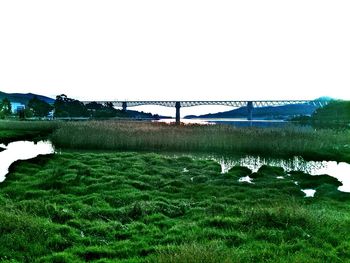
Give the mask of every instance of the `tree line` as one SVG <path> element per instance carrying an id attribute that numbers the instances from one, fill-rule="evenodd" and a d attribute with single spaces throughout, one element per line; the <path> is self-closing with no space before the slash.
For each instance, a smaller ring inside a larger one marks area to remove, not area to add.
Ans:
<path id="1" fill-rule="evenodd" d="M 158 116 L 148 113 L 131 111 L 127 112 L 113 108 L 113 103 L 109 102 L 103 104 L 95 102 L 92 102 L 85 104 L 78 100 L 67 97 L 68 96 L 64 94 L 56 96 L 55 102 L 52 105 L 43 100 L 42 100 L 35 96 L 29 100 L 25 108 L 18 111 L 18 115 L 20 119 L 35 117 L 41 118 L 50 116 L 60 118 L 88 117 L 97 118 L 126 117 L 124 118 L 131 117 L 155 118 Z M 7 98 L 4 98 L 0 103 L 0 118 L 3 119 L 12 115 L 11 104 Z"/>
<path id="2" fill-rule="evenodd" d="M 344 124 L 348 125 L 350 122 L 350 101 L 336 100 L 331 100 L 326 106 L 316 109 L 311 116 L 299 116 L 292 119 L 292 121 L 297 121 L 302 123 L 311 124 L 323 124 L 321 123 L 328 124 Z"/>

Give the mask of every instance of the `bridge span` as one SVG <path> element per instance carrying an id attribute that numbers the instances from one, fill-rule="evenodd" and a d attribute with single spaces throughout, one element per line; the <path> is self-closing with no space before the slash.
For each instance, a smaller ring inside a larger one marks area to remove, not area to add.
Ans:
<path id="1" fill-rule="evenodd" d="M 241 101 L 237 100 L 217 101 L 196 101 L 191 101 L 94 101 L 102 104 L 108 103 L 112 103 L 114 107 L 121 107 L 125 112 L 129 106 L 130 107 L 148 105 L 153 105 L 169 107 L 175 107 L 176 111 L 176 123 L 179 124 L 180 122 L 180 107 L 188 107 L 206 105 L 217 105 L 237 107 L 247 107 L 247 119 L 252 120 L 253 113 L 253 109 L 256 108 L 270 106 L 280 106 L 294 104 L 300 104 L 313 105 L 317 107 L 322 107 L 329 103 L 328 101 L 322 100 L 263 100 Z M 83 101 L 84 105 L 93 101 Z"/>

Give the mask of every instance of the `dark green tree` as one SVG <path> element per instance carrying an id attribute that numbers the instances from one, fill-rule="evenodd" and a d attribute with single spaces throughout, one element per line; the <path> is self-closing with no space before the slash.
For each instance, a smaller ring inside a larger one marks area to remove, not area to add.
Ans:
<path id="1" fill-rule="evenodd" d="M 55 117 L 88 117 L 89 113 L 87 108 L 83 103 L 78 100 L 76 100 L 69 98 L 64 94 L 62 94 L 57 96 L 54 104 L 55 112 Z"/>
<path id="2" fill-rule="evenodd" d="M 35 96 L 28 102 L 28 108 L 32 109 L 35 117 L 44 117 L 48 116 L 49 113 L 52 109 L 53 111 L 53 106 L 44 101 L 39 99 Z"/>
<path id="3" fill-rule="evenodd" d="M 314 121 L 327 122 L 345 122 L 349 123 L 350 121 L 350 101 L 343 101 L 340 100 L 336 101 L 331 101 L 330 103 L 323 107 L 316 110 L 312 116 L 312 120 Z"/>
<path id="4" fill-rule="evenodd" d="M 92 111 L 101 110 L 103 109 L 103 105 L 99 103 L 95 102 L 91 102 L 87 104 L 86 103 L 86 108 L 89 110 L 94 110 Z"/>
<path id="5" fill-rule="evenodd" d="M 89 111 L 91 116 L 97 118 L 109 118 L 116 117 L 119 111 L 114 108 L 112 103 L 108 102 L 104 104 L 102 104 L 95 102 L 91 102 L 86 105 L 86 106 Z"/>
<path id="6" fill-rule="evenodd" d="M 4 118 L 12 114 L 11 108 L 11 104 L 9 100 L 10 99 L 5 98 L 1 101 L 0 102 L 0 118 Z"/>

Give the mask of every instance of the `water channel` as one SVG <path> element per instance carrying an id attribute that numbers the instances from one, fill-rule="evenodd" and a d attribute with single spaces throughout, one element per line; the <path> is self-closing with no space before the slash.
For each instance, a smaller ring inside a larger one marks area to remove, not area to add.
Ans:
<path id="1" fill-rule="evenodd" d="M 194 118 L 192 119 L 181 119 L 181 123 L 186 124 L 193 124 L 208 125 L 223 124 L 238 127 L 250 127 L 273 128 L 281 128 L 289 126 L 304 126 L 306 125 L 301 125 L 297 123 L 284 120 L 277 120 L 259 119 L 249 120 L 242 118 Z M 161 119 L 157 120 L 152 121 L 154 122 L 169 123 L 174 123 L 176 119 Z"/>
<path id="2" fill-rule="evenodd" d="M 50 154 L 54 153 L 54 148 L 50 141 L 41 141 L 37 142 L 27 141 L 15 141 L 17 142 L 12 142 L 7 145 L 0 144 L 0 148 L 3 148 L 4 150 L 0 152 L 0 182 L 4 181 L 8 172 L 10 165 L 14 162 L 18 160 L 27 160 L 38 156 L 39 155 Z"/>

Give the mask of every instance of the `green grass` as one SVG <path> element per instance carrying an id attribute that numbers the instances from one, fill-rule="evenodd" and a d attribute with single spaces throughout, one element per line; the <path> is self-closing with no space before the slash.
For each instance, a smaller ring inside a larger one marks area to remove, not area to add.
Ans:
<path id="1" fill-rule="evenodd" d="M 308 186 L 323 190 L 316 194 L 315 198 L 305 198 L 299 187 L 292 182 L 296 179 L 303 180 L 298 173 L 283 180 L 275 179 L 283 170 L 272 167 L 262 167 L 255 176 L 255 184 L 239 183 L 238 178 L 251 172 L 245 167 L 235 167 L 226 174 L 221 174 L 220 165 L 213 161 L 196 160 L 186 157 L 172 158 L 157 154 L 124 152 L 118 153 L 79 153 L 73 152 L 35 158 L 29 161 L 22 161 L 11 167 L 11 172 L 0 186 L 0 260 L 10 262 L 185 262 L 345 262 L 350 260 L 350 202 L 349 194 L 337 192 L 337 183 L 327 178 L 306 181 Z M 189 172 L 182 172 L 185 167 Z"/>
<path id="2" fill-rule="evenodd" d="M 283 157 L 299 155 L 309 159 L 327 159 L 350 162 L 349 130 L 315 130 L 289 127 L 285 129 L 238 128 L 227 126 L 175 126 L 153 123 L 99 121 L 79 122 L 29 122 L 1 121 L 0 126 L 0 142 L 22 139 L 31 139 L 50 135 L 57 149 L 61 148 L 73 150 L 62 154 L 44 156 L 12 165 L 6 180 L 0 186 L 0 261 L 9 262 L 174 262 L 350 262 L 350 213 L 349 194 L 338 192 L 338 182 L 328 176 L 314 177 L 298 172 L 292 172 L 289 178 L 281 168 L 264 166 L 256 174 L 245 167 L 233 167 L 227 174 L 222 174 L 220 165 L 210 160 L 194 160 L 188 157 L 171 157 L 142 151 L 166 151 L 238 154 L 244 153 Z M 305 198 L 299 187 L 317 189 L 315 198 Z M 247 175 L 253 176 L 255 184 L 239 183 L 237 179 Z M 92 150 L 96 152 L 73 152 L 75 150 Z M 275 179 L 282 174 L 286 179 Z M 293 184 L 296 179 L 300 185 Z"/>
<path id="3" fill-rule="evenodd" d="M 289 157 L 297 155 L 309 159 L 324 159 L 350 162 L 350 147 L 349 142 L 350 130 L 315 130 L 307 128 L 294 127 L 284 128 L 238 128 L 226 125 L 215 125 L 211 126 L 193 125 L 177 126 L 158 123 L 117 122 L 109 121 L 90 121 L 88 122 L 64 123 L 55 131 L 52 137 L 54 144 L 58 147 L 64 148 L 98 150 L 117 150 L 152 151 L 207 152 L 233 154 L 245 153 L 269 156 Z"/>
<path id="4" fill-rule="evenodd" d="M 24 140 L 29 139 L 31 140 L 42 137 L 46 137 L 54 131 L 58 126 L 58 122 L 52 121 L 6 121 L 2 120 L 0 123 L 0 143 L 5 143 L 17 140 Z"/>
<path id="5" fill-rule="evenodd" d="M 52 131 L 61 122 L 55 121 L 7 121 L 3 120 L 1 121 L 0 122 L 0 130 L 12 130 L 23 131 L 27 130 L 34 131 Z"/>

